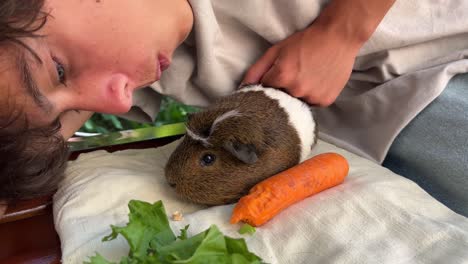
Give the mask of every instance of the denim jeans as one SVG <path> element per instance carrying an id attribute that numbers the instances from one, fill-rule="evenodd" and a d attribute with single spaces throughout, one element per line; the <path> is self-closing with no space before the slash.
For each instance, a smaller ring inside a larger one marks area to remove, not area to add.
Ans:
<path id="1" fill-rule="evenodd" d="M 451 79 L 443 93 L 427 107 L 401 132 L 393 143 L 382 165 L 407 178 L 415 182 L 435 198 L 457 213 L 468 216 L 468 74 L 460 74 Z"/>

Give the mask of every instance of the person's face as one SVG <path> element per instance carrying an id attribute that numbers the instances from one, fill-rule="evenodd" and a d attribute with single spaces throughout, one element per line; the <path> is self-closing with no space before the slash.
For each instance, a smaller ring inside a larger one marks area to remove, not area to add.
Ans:
<path id="1" fill-rule="evenodd" d="M 47 24 L 37 33 L 45 37 L 24 39 L 24 42 L 36 52 L 43 63 L 37 62 L 33 55 L 25 51 L 24 56 L 33 80 L 37 85 L 39 94 L 32 96 L 28 94 L 27 89 L 18 87 L 11 95 L 26 94 L 24 108 L 31 123 L 48 123 L 70 110 L 84 110 L 116 114 L 126 112 L 131 108 L 133 91 L 159 80 L 161 73 L 170 63 L 173 52 L 187 36 L 191 29 L 193 20 L 190 6 L 185 0 L 46 0 L 44 10 L 49 13 Z M 10 76 L 10 81 L 19 81 L 26 78 L 17 76 Z"/>

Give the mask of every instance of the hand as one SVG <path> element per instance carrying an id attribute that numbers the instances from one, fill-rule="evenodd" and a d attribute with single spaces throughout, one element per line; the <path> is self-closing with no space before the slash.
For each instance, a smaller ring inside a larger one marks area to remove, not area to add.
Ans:
<path id="1" fill-rule="evenodd" d="M 334 102 L 344 87 L 350 76 L 356 55 L 360 47 L 358 43 L 342 38 L 340 34 L 313 24 L 309 28 L 294 34 L 271 47 L 247 72 L 242 83 L 247 84 L 261 83 L 266 86 L 283 89 L 294 97 L 300 98 L 313 105 L 328 106 Z"/>

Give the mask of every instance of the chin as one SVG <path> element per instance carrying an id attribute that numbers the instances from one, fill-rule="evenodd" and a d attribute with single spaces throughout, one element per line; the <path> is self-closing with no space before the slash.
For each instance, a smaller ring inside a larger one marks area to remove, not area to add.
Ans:
<path id="1" fill-rule="evenodd" d="M 124 114 L 128 113 L 131 109 L 132 105 L 121 105 L 119 106 L 113 106 L 112 108 L 104 109 L 102 110 L 104 111 L 99 111 L 99 112 L 107 114 L 114 114 L 112 115 Z"/>

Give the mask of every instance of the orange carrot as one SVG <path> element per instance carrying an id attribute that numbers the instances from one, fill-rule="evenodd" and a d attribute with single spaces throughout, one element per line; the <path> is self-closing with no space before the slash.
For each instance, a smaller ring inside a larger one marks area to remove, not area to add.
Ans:
<path id="1" fill-rule="evenodd" d="M 233 224 L 242 221 L 253 226 L 259 226 L 268 221 L 284 209 L 289 206 L 312 195 L 342 183 L 347 175 L 349 170 L 349 166 L 347 160 L 342 156 L 336 153 L 324 153 L 313 157 L 289 169 L 279 173 L 257 184 L 250 190 L 249 194 L 241 198 L 235 207 L 230 222 Z"/>

